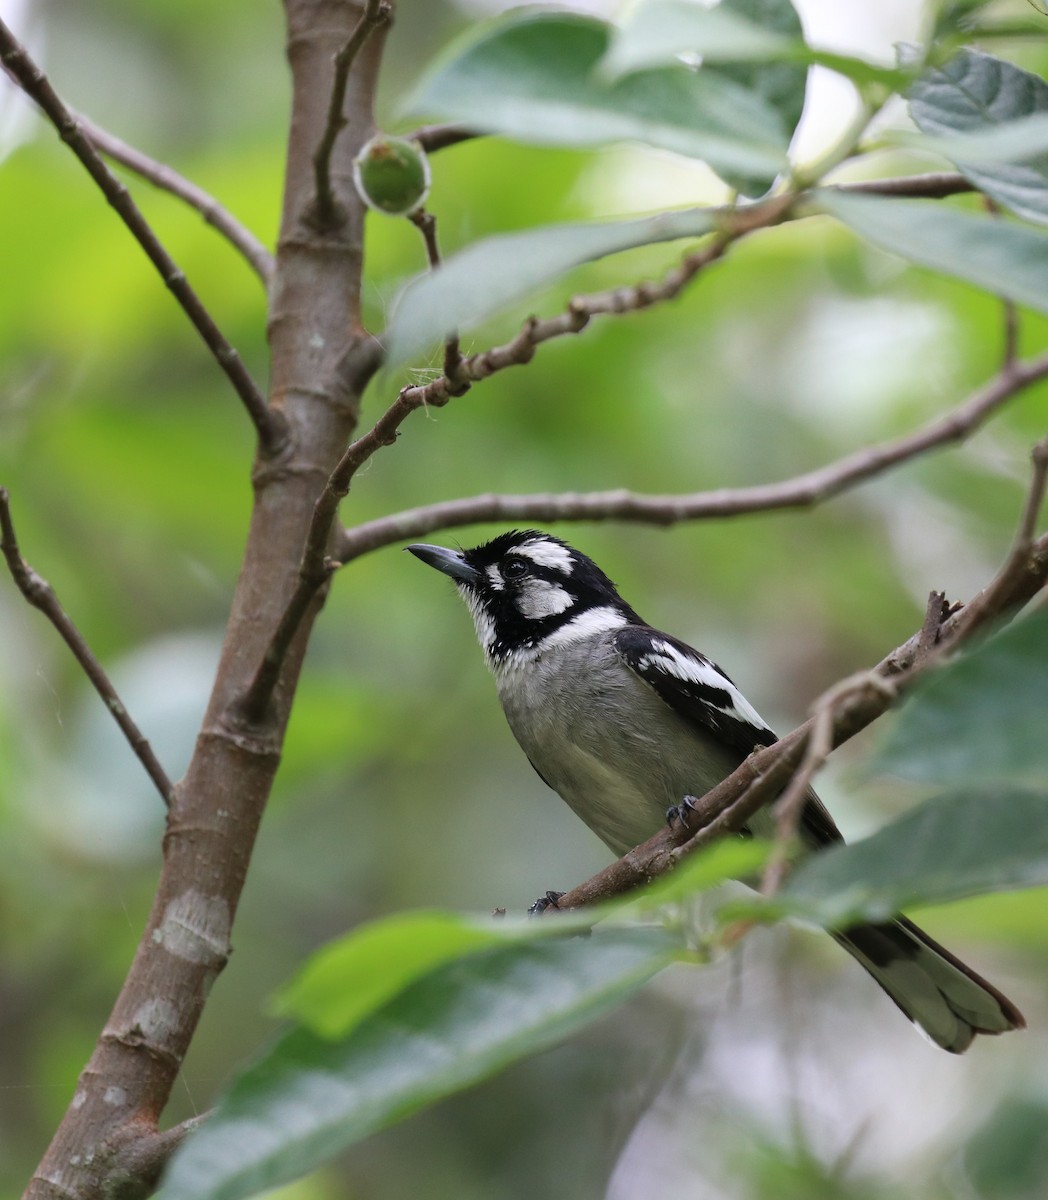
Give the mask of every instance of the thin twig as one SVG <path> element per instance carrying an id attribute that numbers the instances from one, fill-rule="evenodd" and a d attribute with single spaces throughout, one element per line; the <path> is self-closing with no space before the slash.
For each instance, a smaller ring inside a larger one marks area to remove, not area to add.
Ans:
<path id="1" fill-rule="evenodd" d="M 181 199 L 198 212 L 205 221 L 225 237 L 241 254 L 266 285 L 270 282 L 273 269 L 273 257 L 259 239 L 244 226 L 213 196 L 180 174 L 169 165 L 153 159 L 109 132 L 84 115 L 72 114 L 87 137 L 102 154 L 126 167 L 157 187 Z"/>
<path id="2" fill-rule="evenodd" d="M 317 226 L 324 229 L 337 225 L 343 217 L 332 188 L 330 170 L 332 152 L 338 135 L 347 123 L 344 113 L 346 90 L 352 64 L 374 31 L 392 19 L 392 6 L 388 0 L 366 0 L 363 12 L 348 40 L 334 57 L 334 73 L 325 128 L 313 157 L 315 188 L 313 215 Z"/>
<path id="3" fill-rule="evenodd" d="M 1021 519 L 1008 558 L 992 584 L 974 600 L 958 613 L 951 638 L 940 638 L 940 654 L 952 653 L 955 641 L 967 638 L 995 615 L 999 607 L 998 593 L 1008 594 L 1024 577 L 1036 534 L 1036 525 L 1048 486 L 1048 436 L 1033 446 L 1031 453 L 1032 476 L 1025 500 Z"/>
<path id="4" fill-rule="evenodd" d="M 853 193 L 918 198 L 941 199 L 976 191 L 976 186 L 959 173 L 935 172 L 912 176 L 893 177 L 876 180 L 869 180 L 840 185 L 831 185 L 837 190 Z"/>
<path id="5" fill-rule="evenodd" d="M 456 396 L 463 395 L 471 386 L 469 380 L 463 377 L 462 370 L 463 359 L 457 334 L 451 333 L 446 337 L 444 349 L 443 374 L 449 385 L 449 395 Z M 436 229 L 436 217 L 422 207 L 409 214 L 409 219 L 420 231 L 423 237 L 430 269 L 435 270 L 440 266 L 442 261 Z"/>
<path id="6" fill-rule="evenodd" d="M 1017 362 L 1018 354 L 1019 332 L 1019 319 L 1017 307 L 1013 301 L 1002 298 L 1003 315 L 1004 319 L 1002 363 L 1006 368 Z"/>
<path id="7" fill-rule="evenodd" d="M 173 794 L 173 785 L 155 755 L 148 741 L 131 717 L 102 666 L 87 645 L 82 635 L 62 607 L 51 585 L 34 570 L 22 556 L 12 518 L 7 489 L 0 487 L 0 547 L 13 580 L 28 603 L 43 613 L 56 629 L 70 649 L 158 790 L 166 805 L 170 806 Z"/>
<path id="8" fill-rule="evenodd" d="M 212 317 L 131 198 L 129 191 L 110 171 L 77 119 L 59 98 L 43 71 L 33 61 L 4 22 L 0 19 L 0 60 L 25 92 L 39 105 L 62 139 L 77 157 L 140 245 L 198 332 L 239 396 L 257 431 L 261 452 L 268 456 L 276 455 L 287 441 L 286 423 L 280 413 L 269 407 L 235 350 L 223 335 Z"/>
<path id="9" fill-rule="evenodd" d="M 466 141 L 485 136 L 483 131 L 460 124 L 440 124 L 422 127 L 411 133 L 403 135 L 408 139 L 419 143 L 425 152 L 430 154 Z"/>
<path id="10" fill-rule="evenodd" d="M 622 489 L 584 493 L 505 495 L 491 493 L 432 504 L 378 518 L 344 531 L 335 557 L 343 564 L 378 548 L 438 531 L 483 522 L 552 522 L 564 520 L 627 520 L 666 526 L 687 520 L 732 516 L 762 511 L 811 507 L 914 457 L 967 438 L 1001 407 L 1024 388 L 1048 376 L 1048 358 L 1046 354 L 1003 370 L 993 380 L 971 394 L 961 405 L 902 438 L 864 448 L 817 469 L 778 483 L 676 495 L 645 495 Z"/>

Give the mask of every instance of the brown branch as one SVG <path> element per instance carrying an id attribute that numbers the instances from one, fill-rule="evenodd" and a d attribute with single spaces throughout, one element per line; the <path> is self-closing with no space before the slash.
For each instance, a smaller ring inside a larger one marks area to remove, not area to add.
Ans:
<path id="1" fill-rule="evenodd" d="M 842 185 L 832 185 L 835 190 L 854 193 L 916 198 L 941 199 L 978 190 L 969 180 L 959 173 L 937 172 L 913 176 L 894 177 L 876 180 L 868 180 Z"/>
<path id="2" fill-rule="evenodd" d="M 441 124 L 422 127 L 403 136 L 412 141 L 418 142 L 426 153 L 430 154 L 466 141 L 485 136 L 483 131 L 460 124 Z"/>
<path id="3" fill-rule="evenodd" d="M 715 517 L 720 518 L 756 512 L 811 507 L 914 457 L 965 439 L 1023 388 L 1048 377 L 1047 354 L 1005 367 L 991 382 L 971 394 L 960 406 L 902 438 L 859 450 L 830 464 L 779 483 L 677 495 L 643 495 L 624 489 L 584 493 L 511 495 L 487 494 L 441 502 L 385 516 L 344 531 L 335 556 L 342 564 L 381 547 L 437 531 L 483 522 L 551 522 L 563 520 L 626 520 L 667 526 L 686 520 Z M 393 408 L 384 416 L 394 428 L 407 413 Z M 384 427 L 380 436 L 391 436 L 393 430 Z"/>
<path id="4" fill-rule="evenodd" d="M 235 350 L 223 335 L 212 317 L 133 201 L 127 188 L 111 173 L 76 118 L 60 99 L 41 68 L 36 65 L 5 23 L 0 19 L 0 60 L 26 94 L 38 104 L 63 140 L 77 157 L 140 245 L 226 375 L 240 398 L 256 429 L 261 453 L 273 457 L 284 448 L 287 438 L 286 424 L 281 414 L 269 407 Z"/>
<path id="5" fill-rule="evenodd" d="M 607 900 L 643 885 L 674 867 L 680 858 L 726 834 L 740 831 L 756 812 L 782 791 L 802 762 L 818 717 L 812 717 L 774 744 L 750 755 L 733 773 L 695 803 L 684 828 L 679 822 L 662 830 L 595 875 L 564 894 L 557 904 L 563 910 Z M 883 714 L 929 666 L 917 659 L 920 631 L 888 655 L 868 674 L 865 686 L 853 686 L 848 697 L 834 708 L 830 736 L 832 749 L 840 746 Z M 1033 543 L 1019 573 L 1007 564 L 989 586 L 966 607 L 943 623 L 943 632 L 953 650 L 968 640 L 973 630 L 960 622 L 967 609 L 978 604 L 986 619 L 1006 617 L 1048 585 L 1048 533 Z"/>
<path id="6" fill-rule="evenodd" d="M 129 714 L 108 676 L 71 619 L 63 609 L 51 585 L 35 571 L 22 556 L 12 518 L 7 489 L 0 487 L 0 547 L 13 580 L 28 603 L 43 613 L 64 640 L 105 705 L 167 805 L 171 803 L 173 785 L 155 755 L 150 744 Z"/>
<path id="7" fill-rule="evenodd" d="M 392 20 L 393 8 L 389 0 L 366 0 L 364 9 L 349 38 L 334 57 L 334 75 L 324 131 L 313 157 L 315 192 L 312 216 L 318 228 L 327 229 L 341 223 L 343 215 L 332 188 L 331 175 L 331 158 L 337 137 L 347 123 L 344 111 L 347 84 L 353 63 L 374 31 Z"/>
<path id="8" fill-rule="evenodd" d="M 273 271 L 273 257 L 261 242 L 209 193 L 184 177 L 167 164 L 155 160 L 101 127 L 83 114 L 72 114 L 86 136 L 102 154 L 126 167 L 157 187 L 181 199 L 200 214 L 205 221 L 225 237 L 242 255 L 267 286 Z"/>
<path id="9" fill-rule="evenodd" d="M 471 383 L 463 376 L 462 367 L 463 359 L 457 334 L 451 332 L 446 339 L 444 349 L 443 375 L 448 381 L 450 395 L 459 396 L 469 390 Z M 430 269 L 435 270 L 440 266 L 442 261 L 436 229 L 436 217 L 422 207 L 409 214 L 409 219 L 419 230 L 423 237 Z"/>

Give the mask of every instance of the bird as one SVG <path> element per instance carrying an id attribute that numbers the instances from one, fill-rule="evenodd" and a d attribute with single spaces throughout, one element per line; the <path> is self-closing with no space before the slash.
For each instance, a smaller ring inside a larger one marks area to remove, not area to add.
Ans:
<path id="1" fill-rule="evenodd" d="M 688 798 L 703 795 L 733 771 L 754 749 L 775 743 L 776 736 L 720 666 L 688 644 L 645 623 L 594 561 L 558 537 L 535 529 L 509 530 L 472 549 L 459 550 L 417 542 L 405 549 L 452 580 L 468 608 L 509 727 L 541 779 L 560 796 L 616 856 L 622 856 L 679 815 Z M 1023 1016 L 1010 1000 L 901 914 L 885 922 L 856 924 L 832 934 L 930 1041 L 952 1053 L 964 1052 L 977 1034 L 997 1034 L 1026 1026 Z M 844 841 L 827 809 L 811 790 L 801 813 L 799 834 L 807 853 Z M 758 836 L 770 833 L 773 820 L 765 808 L 744 831 Z"/>

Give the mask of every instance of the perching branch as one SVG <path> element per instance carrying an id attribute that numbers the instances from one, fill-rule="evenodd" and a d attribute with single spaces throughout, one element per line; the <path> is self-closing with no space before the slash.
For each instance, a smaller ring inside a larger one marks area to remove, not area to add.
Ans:
<path id="1" fill-rule="evenodd" d="M 561 897 L 557 907 L 566 910 L 610 899 L 644 884 L 674 867 L 679 858 L 727 834 L 739 832 L 758 810 L 780 793 L 800 766 L 819 717 L 815 715 L 771 746 L 752 753 L 733 773 L 695 803 L 684 828 L 679 822 L 666 828 Z M 882 715 L 928 667 L 928 661 L 917 661 L 917 650 L 922 635 L 918 632 L 888 655 L 868 676 L 864 686 L 852 680 L 849 696 L 833 708 L 830 741 L 835 749 Z M 942 625 L 942 642 L 951 652 L 969 639 L 974 629 L 991 619 L 999 619 L 1014 612 L 1048 584 L 1048 533 L 1033 542 L 1019 572 L 1007 563 L 987 588 Z M 977 623 L 964 624 L 961 618 L 974 606 L 981 617 Z"/>
<path id="2" fill-rule="evenodd" d="M 181 175 L 170 166 L 151 158 L 101 127 L 83 114 L 75 114 L 75 119 L 86 136 L 102 154 L 126 167 L 151 183 L 184 201 L 201 215 L 205 221 L 219 232 L 240 252 L 267 286 L 273 271 L 273 257 L 261 242 L 210 194 Z"/>
<path id="3" fill-rule="evenodd" d="M 344 111 L 347 83 L 353 62 L 374 31 L 392 20 L 393 8 L 389 0 L 366 0 L 364 10 L 348 40 L 334 57 L 334 75 L 324 131 L 313 157 L 315 188 L 313 215 L 316 225 L 323 230 L 340 223 L 341 213 L 331 184 L 331 156 L 338 135 L 347 123 Z"/>
<path id="4" fill-rule="evenodd" d="M 158 790 L 166 805 L 170 806 L 173 786 L 146 738 L 131 717 L 103 668 L 86 643 L 82 635 L 62 607 L 51 585 L 34 570 L 21 554 L 11 514 L 7 489 L 0 487 L 0 547 L 13 580 L 29 604 L 41 611 L 54 626 L 70 649 Z"/>
<path id="5" fill-rule="evenodd" d="M 677 495 L 644 495 L 621 489 L 600 492 L 515 495 L 487 494 L 437 503 L 385 516 L 344 531 L 335 556 L 343 564 L 383 546 L 443 530 L 483 522 L 551 522 L 563 520 L 626 520 L 668 526 L 682 521 L 774 510 L 811 507 L 910 459 L 967 438 L 1004 404 L 1029 385 L 1048 377 L 1047 353 L 1026 362 L 1006 364 L 992 381 L 970 395 L 961 405 L 902 438 L 861 449 L 837 461 L 779 483 Z"/>
<path id="6" fill-rule="evenodd" d="M 239 396 L 256 429 L 262 454 L 273 457 L 285 446 L 287 435 L 283 415 L 269 407 L 235 350 L 226 339 L 182 272 L 160 241 L 132 199 L 128 190 L 109 170 L 76 118 L 60 99 L 42 70 L 30 57 L 5 23 L 0 19 L 0 60 L 25 92 L 39 105 L 62 139 L 75 154 L 142 248 L 198 332 Z"/>

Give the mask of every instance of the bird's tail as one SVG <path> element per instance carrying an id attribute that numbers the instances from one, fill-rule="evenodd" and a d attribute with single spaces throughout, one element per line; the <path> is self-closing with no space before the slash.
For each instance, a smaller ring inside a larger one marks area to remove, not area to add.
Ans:
<path id="1" fill-rule="evenodd" d="M 835 939 L 863 966 L 907 1017 L 937 1045 L 953 1053 L 963 1053 L 977 1034 L 996 1034 L 1026 1026 L 1024 1017 L 1010 1000 L 904 917 L 883 923 L 858 925 L 834 934 Z"/>

